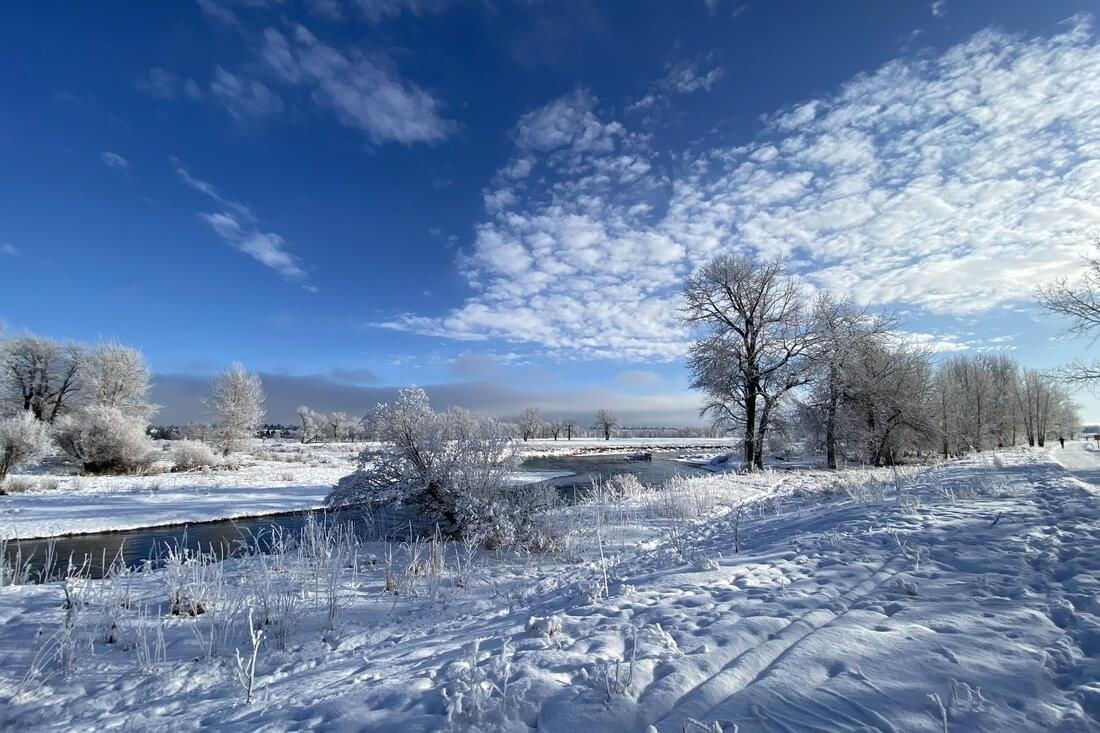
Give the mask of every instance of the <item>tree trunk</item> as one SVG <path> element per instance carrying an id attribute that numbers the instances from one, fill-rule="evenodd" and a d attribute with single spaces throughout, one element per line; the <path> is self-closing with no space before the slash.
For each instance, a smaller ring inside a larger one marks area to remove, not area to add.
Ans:
<path id="1" fill-rule="evenodd" d="M 756 453 L 755 445 L 756 425 L 756 391 L 751 385 L 746 395 L 745 409 L 744 448 L 744 454 L 745 470 L 754 471 L 757 467 L 755 463 Z"/>
<path id="2" fill-rule="evenodd" d="M 825 433 L 827 468 L 833 470 L 837 469 L 836 450 L 836 422 L 837 400 L 834 392 L 829 398 L 826 407 L 826 418 Z"/>

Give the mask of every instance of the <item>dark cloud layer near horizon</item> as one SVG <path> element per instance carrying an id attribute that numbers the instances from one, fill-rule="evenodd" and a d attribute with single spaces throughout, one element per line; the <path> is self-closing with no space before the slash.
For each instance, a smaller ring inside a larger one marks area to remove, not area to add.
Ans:
<path id="1" fill-rule="evenodd" d="M 546 417 L 571 417 L 587 425 L 596 409 L 614 409 L 626 425 L 687 426 L 700 424 L 697 396 L 687 393 L 627 395 L 598 389 L 567 391 L 552 393 L 530 391 L 486 381 L 473 381 L 430 385 L 423 385 L 436 409 L 459 406 L 479 414 L 514 419 L 529 405 L 539 407 Z M 369 386 L 338 381 L 326 375 L 296 375 L 260 373 L 266 395 L 267 422 L 293 424 L 297 422 L 296 409 L 300 404 L 322 411 L 343 411 L 353 415 L 365 415 L 379 403 L 392 400 L 400 388 L 391 386 Z M 179 424 L 208 418 L 202 403 L 209 395 L 210 377 L 185 374 L 158 374 L 153 379 L 152 401 L 162 407 L 153 420 L 158 424 Z"/>

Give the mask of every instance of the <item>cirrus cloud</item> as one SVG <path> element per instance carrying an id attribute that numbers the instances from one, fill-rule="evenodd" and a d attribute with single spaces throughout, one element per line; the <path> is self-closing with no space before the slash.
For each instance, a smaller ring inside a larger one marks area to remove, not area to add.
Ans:
<path id="1" fill-rule="evenodd" d="M 456 129 L 458 124 L 442 115 L 443 103 L 429 92 L 401 77 L 385 57 L 340 49 L 325 44 L 303 26 L 297 25 L 287 35 L 272 26 L 264 30 L 261 57 L 268 67 L 285 82 L 310 88 L 311 99 L 334 112 L 342 125 L 359 130 L 374 144 L 396 142 L 407 144 L 442 141 Z"/>

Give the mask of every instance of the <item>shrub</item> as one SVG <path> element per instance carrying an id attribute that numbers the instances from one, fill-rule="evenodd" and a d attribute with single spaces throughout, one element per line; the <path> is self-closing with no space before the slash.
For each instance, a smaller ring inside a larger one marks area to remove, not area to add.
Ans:
<path id="1" fill-rule="evenodd" d="M 127 415 L 117 408 L 104 406 L 88 406 L 60 418 L 55 425 L 59 444 L 65 452 L 82 463 L 85 470 L 91 473 L 136 473 L 151 464 L 152 444 L 145 432 L 144 421 Z"/>
<path id="2" fill-rule="evenodd" d="M 50 441 L 49 430 L 45 423 L 36 419 L 31 412 L 25 411 L 17 415 L 0 420 L 0 483 L 4 480 L 11 469 L 36 462 L 46 455 L 50 449 Z"/>
<path id="3" fill-rule="evenodd" d="M 188 471 L 218 465 L 218 460 L 210 446 L 200 441 L 183 439 L 177 442 L 173 450 L 174 471 Z"/>
<path id="4" fill-rule="evenodd" d="M 509 476 L 519 463 L 515 447 L 499 423 L 456 409 L 438 413 L 432 410 L 423 389 L 403 389 L 396 404 L 379 406 L 374 416 L 374 427 L 383 443 L 360 453 L 357 470 L 341 480 L 327 498 L 328 506 L 335 507 L 378 502 L 394 502 L 415 505 L 425 523 L 452 537 L 466 537 L 493 546 L 523 545 L 533 540 L 543 541 L 543 532 L 536 517 L 547 506 L 549 494 L 536 489 L 520 490 L 509 483 Z"/>

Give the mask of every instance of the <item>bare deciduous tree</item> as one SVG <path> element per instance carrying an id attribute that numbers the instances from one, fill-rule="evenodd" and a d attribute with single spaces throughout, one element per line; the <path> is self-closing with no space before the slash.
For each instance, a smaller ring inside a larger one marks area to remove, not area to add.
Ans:
<path id="1" fill-rule="evenodd" d="M 849 300 L 838 300 L 824 293 L 814 301 L 813 319 L 817 335 L 816 344 L 810 354 L 811 377 L 813 385 L 808 402 L 819 418 L 823 430 L 827 468 L 837 469 L 838 436 L 838 421 L 844 402 L 850 398 L 852 386 L 848 381 L 854 374 L 850 366 L 868 346 L 870 342 L 881 338 L 894 323 L 880 316 L 872 316 Z"/>
<path id="2" fill-rule="evenodd" d="M 807 355 L 813 343 L 812 320 L 804 303 L 806 295 L 787 273 L 781 260 L 760 264 L 744 254 L 715 258 L 689 279 L 683 291 L 686 323 L 706 329 L 707 335 L 692 346 L 689 359 L 693 388 L 704 390 L 709 398 L 701 413 L 710 416 L 715 425 L 742 429 L 744 463 L 747 471 L 761 468 L 768 422 L 780 399 L 808 380 Z"/>
<path id="3" fill-rule="evenodd" d="M 1100 237 L 1093 244 L 1096 254 L 1084 258 L 1086 268 L 1078 280 L 1063 279 L 1051 285 L 1038 287 L 1037 292 L 1040 304 L 1054 314 L 1069 319 L 1068 332 L 1083 336 L 1090 336 L 1094 342 L 1100 332 Z M 1067 381 L 1094 383 L 1100 380 L 1100 361 L 1087 362 L 1080 360 L 1062 370 L 1061 378 Z"/>
<path id="4" fill-rule="evenodd" d="M 577 421 L 571 418 L 568 418 L 563 421 L 562 426 L 566 433 L 567 440 L 571 440 L 578 427 Z"/>
<path id="5" fill-rule="evenodd" d="M 613 432 L 619 424 L 619 418 L 611 410 L 605 409 L 599 409 L 595 416 L 595 429 L 603 434 L 605 440 L 610 440 Z"/>
<path id="6" fill-rule="evenodd" d="M 81 348 L 74 344 L 62 343 L 28 334 L 0 343 L 0 388 L 7 403 L 18 411 L 30 411 L 36 419 L 52 423 L 64 412 L 73 396 L 79 390 L 78 371 L 84 356 Z"/>
<path id="7" fill-rule="evenodd" d="M 931 360 L 925 351 L 903 343 L 885 343 L 877 339 L 861 341 L 860 347 L 846 366 L 845 428 L 860 460 L 880 466 L 895 464 L 906 449 L 918 449 L 930 442 L 934 433 L 927 407 L 932 375 Z"/>

